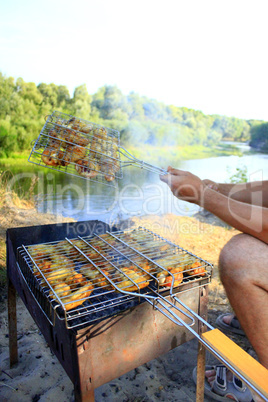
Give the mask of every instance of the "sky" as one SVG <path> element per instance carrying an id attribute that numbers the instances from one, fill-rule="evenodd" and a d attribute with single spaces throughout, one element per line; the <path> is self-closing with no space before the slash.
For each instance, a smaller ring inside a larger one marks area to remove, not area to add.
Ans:
<path id="1" fill-rule="evenodd" d="M 0 0 L 0 72 L 6 76 L 21 77 L 27 82 L 44 82 L 67 86 L 72 97 L 75 87 L 86 83 L 89 94 L 94 94 L 102 85 L 115 85 L 126 95 L 132 91 L 168 104 L 200 110 L 206 114 L 216 114 L 248 119 L 258 119 L 268 121 L 268 61 L 267 52 L 268 26 L 267 22 L 268 8 L 268 0 L 134 0 L 63 0 L 7 0 Z"/>

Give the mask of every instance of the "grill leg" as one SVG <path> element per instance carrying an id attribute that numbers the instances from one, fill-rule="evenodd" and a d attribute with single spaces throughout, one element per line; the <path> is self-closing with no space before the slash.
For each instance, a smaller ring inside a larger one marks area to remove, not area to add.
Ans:
<path id="1" fill-rule="evenodd" d="M 196 402 L 204 402 L 205 373 L 205 366 L 206 350 L 204 346 L 199 342 L 198 346 L 197 369 L 196 397 Z M 199 289 L 199 309 L 198 313 L 203 319 L 207 320 L 207 316 L 208 294 L 208 286 Z M 208 329 L 203 323 L 199 321 L 198 326 L 198 334 L 200 335 Z"/>
<path id="2" fill-rule="evenodd" d="M 8 279 L 8 312 L 9 334 L 9 347 L 10 363 L 10 367 L 11 367 L 18 362 L 18 357 L 17 336 L 17 326 L 16 305 L 16 292 L 15 288 L 10 279 Z"/>
<path id="3" fill-rule="evenodd" d="M 204 400 L 204 395 L 205 375 L 205 362 L 206 350 L 204 346 L 200 343 L 198 345 L 197 372 L 196 393 L 196 402 L 203 402 Z"/>

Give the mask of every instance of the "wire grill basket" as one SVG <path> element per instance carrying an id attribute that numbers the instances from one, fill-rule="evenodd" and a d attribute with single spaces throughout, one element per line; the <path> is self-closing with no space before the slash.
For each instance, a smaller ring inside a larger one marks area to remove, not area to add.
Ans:
<path id="1" fill-rule="evenodd" d="M 119 131 L 102 126 L 55 110 L 52 115 L 48 116 L 46 122 L 32 148 L 28 161 L 32 163 L 75 176 L 81 177 L 91 181 L 114 186 L 115 181 L 123 178 L 122 167 L 133 165 L 160 174 L 165 174 L 166 171 L 138 159 L 129 153 L 127 150 L 120 146 L 120 136 Z M 121 156 L 126 157 L 123 162 Z"/>
<path id="2" fill-rule="evenodd" d="M 181 291 L 186 291 L 197 287 L 204 286 L 210 281 L 211 273 L 211 265 L 203 260 L 148 230 L 140 228 L 135 230 L 122 232 L 107 232 L 102 235 L 95 234 L 91 236 L 81 237 L 74 239 L 66 238 L 62 241 L 38 244 L 31 246 L 21 246 L 18 250 L 18 260 L 26 281 L 36 296 L 52 323 L 56 313 L 60 318 L 65 319 L 67 327 L 79 326 L 85 322 L 91 322 L 99 318 L 98 312 L 108 314 L 116 307 L 122 305 L 128 308 L 130 302 L 135 304 L 141 300 L 154 300 L 160 297 L 164 293 L 172 294 Z"/>

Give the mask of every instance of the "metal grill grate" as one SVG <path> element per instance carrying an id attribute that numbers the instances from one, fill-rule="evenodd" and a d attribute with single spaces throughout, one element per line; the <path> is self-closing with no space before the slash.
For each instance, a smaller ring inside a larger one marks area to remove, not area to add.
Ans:
<path id="1" fill-rule="evenodd" d="M 91 322 L 98 319 L 103 315 L 112 315 L 118 313 L 117 307 L 125 309 L 138 303 L 146 295 L 170 294 L 206 285 L 211 279 L 211 264 L 190 253 L 178 246 L 143 228 L 133 230 L 122 232 L 108 232 L 104 234 L 81 237 L 54 242 L 20 247 L 18 251 L 18 260 L 30 288 L 38 297 L 43 310 L 48 314 L 51 321 L 53 321 L 53 314 L 57 314 L 59 318 L 65 319 L 68 328 Z"/>

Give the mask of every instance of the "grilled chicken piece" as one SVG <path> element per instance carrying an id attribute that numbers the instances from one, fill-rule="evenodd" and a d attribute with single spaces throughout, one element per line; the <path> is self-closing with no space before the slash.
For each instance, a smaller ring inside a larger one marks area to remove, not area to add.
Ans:
<path id="1" fill-rule="evenodd" d="M 110 284 L 108 280 L 103 276 L 99 270 L 95 268 L 92 264 L 86 264 L 81 268 L 81 272 L 83 272 L 83 275 L 90 279 L 93 284 L 99 287 L 105 287 L 110 286 Z M 105 269 L 101 269 L 107 277 L 108 275 L 109 277 L 109 272 Z"/>
<path id="2" fill-rule="evenodd" d="M 125 291 L 130 292 L 134 292 L 146 287 L 149 285 L 149 282 L 144 274 L 140 272 L 136 272 L 134 269 L 127 268 L 123 268 L 120 270 L 124 273 L 118 272 L 118 278 L 117 278 L 115 283 L 117 287 Z"/>
<path id="3" fill-rule="evenodd" d="M 94 289 L 94 286 L 88 280 L 87 284 L 79 288 L 74 292 L 71 293 L 68 297 L 63 300 L 64 304 L 65 310 L 68 311 L 77 307 L 85 302 L 86 298 L 88 298 Z"/>
<path id="4" fill-rule="evenodd" d="M 57 296 L 61 298 L 62 297 L 69 295 L 71 293 L 71 289 L 69 285 L 68 286 L 65 282 L 61 282 L 54 286 L 53 287 L 54 292 L 58 295 Z M 55 297 L 54 293 L 50 290 L 49 295 L 52 299 L 53 298 Z"/>
<path id="5" fill-rule="evenodd" d="M 166 286 L 171 287 L 173 278 L 174 276 L 174 282 L 173 287 L 175 287 L 179 285 L 183 280 L 183 272 L 181 267 L 173 268 L 167 269 L 169 271 L 163 271 L 157 274 L 157 276 L 159 283 L 160 286 Z M 169 275 L 169 273 L 173 274 L 173 276 L 171 275 Z"/>
<path id="6" fill-rule="evenodd" d="M 65 282 L 67 281 L 76 274 L 76 271 L 73 269 L 62 268 L 60 269 L 55 269 L 53 273 L 53 268 L 52 271 L 46 277 L 46 279 L 52 286 L 57 284 L 61 282 Z"/>
<path id="7" fill-rule="evenodd" d="M 81 159 L 76 162 L 75 168 L 80 175 L 85 177 L 88 178 L 93 178 L 97 176 L 100 170 L 100 166 L 96 159 L 90 159 L 90 157 L 86 157 L 88 158 Z"/>
<path id="8" fill-rule="evenodd" d="M 103 159 L 101 165 L 101 170 L 103 173 L 106 180 L 107 181 L 112 181 L 115 179 L 115 175 L 120 169 L 120 164 L 118 160 L 114 158 L 110 158 L 106 157 L 108 158 Z"/>
<path id="9" fill-rule="evenodd" d="M 206 274 L 206 268 L 203 263 L 203 266 L 201 261 L 196 261 L 190 264 L 186 265 L 184 270 L 185 274 L 186 274 L 190 276 L 205 276 Z"/>
<path id="10" fill-rule="evenodd" d="M 64 160 L 66 163 L 75 162 L 84 158 L 86 154 L 86 150 L 84 147 L 80 146 L 74 146 L 70 145 L 68 146 L 67 146 L 65 155 L 64 156 Z"/>
<path id="11" fill-rule="evenodd" d="M 83 240 L 77 239 L 71 240 L 71 244 L 66 240 L 59 242 L 58 245 L 59 250 L 62 254 L 63 251 L 70 259 L 74 259 L 78 261 L 84 261 L 85 257 L 82 255 L 80 251 L 76 249 L 76 247 L 86 254 L 88 249 L 90 249 L 90 248 Z"/>

